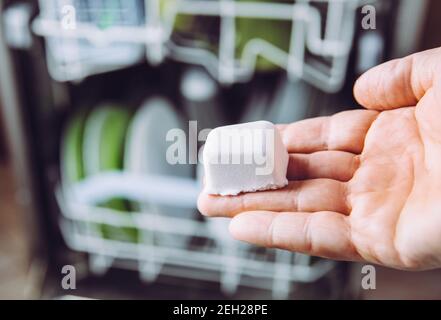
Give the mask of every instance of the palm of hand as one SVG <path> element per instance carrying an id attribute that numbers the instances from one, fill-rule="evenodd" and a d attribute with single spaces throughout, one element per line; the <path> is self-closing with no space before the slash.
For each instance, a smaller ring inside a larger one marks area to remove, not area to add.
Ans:
<path id="1" fill-rule="evenodd" d="M 441 177 L 425 165 L 435 159 L 425 159 L 425 144 L 431 144 L 420 135 L 420 127 L 425 124 L 418 123 L 415 113 L 415 108 L 404 108 L 391 111 L 382 112 L 372 124 L 366 136 L 364 149 L 360 156 L 360 164 L 349 184 L 349 199 L 352 209 L 349 219 L 352 242 L 357 252 L 366 260 L 400 268 L 416 268 L 439 265 L 439 251 L 441 220 L 433 206 L 437 199 L 441 199 L 441 189 L 436 187 L 437 181 L 441 181 Z"/>

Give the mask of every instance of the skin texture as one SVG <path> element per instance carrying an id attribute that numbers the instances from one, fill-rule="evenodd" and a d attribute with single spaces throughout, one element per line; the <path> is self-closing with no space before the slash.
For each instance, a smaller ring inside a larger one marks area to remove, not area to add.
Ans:
<path id="1" fill-rule="evenodd" d="M 230 232 L 237 239 L 262 246 L 279 248 L 339 260 L 365 261 L 400 269 L 419 270 L 441 267 L 441 48 L 419 53 L 383 64 L 368 71 L 355 83 L 354 92 L 357 101 L 366 109 L 342 112 L 329 117 L 309 119 L 287 125 L 280 125 L 279 129 L 290 156 L 288 171 L 289 185 L 284 189 L 224 197 L 209 195 L 202 192 L 198 201 L 199 210 L 205 215 L 213 217 L 222 216 L 231 217 Z"/>

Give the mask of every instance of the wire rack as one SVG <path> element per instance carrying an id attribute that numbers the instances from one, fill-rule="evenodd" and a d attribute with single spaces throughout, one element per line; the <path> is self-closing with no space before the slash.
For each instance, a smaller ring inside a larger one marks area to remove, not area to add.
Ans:
<path id="1" fill-rule="evenodd" d="M 125 198 L 138 203 L 145 202 L 160 204 L 170 204 L 170 194 L 178 195 L 172 199 L 174 205 L 181 208 L 193 208 L 200 186 L 193 180 L 173 177 L 143 176 L 122 172 L 105 172 L 73 185 L 58 188 L 57 199 L 62 212 L 60 223 L 62 233 L 68 246 L 73 250 L 89 253 L 89 267 L 93 273 L 102 274 L 112 267 L 116 267 L 138 271 L 141 279 L 150 282 L 163 275 L 220 283 L 222 290 L 227 294 L 232 294 L 241 286 L 270 290 L 275 298 L 287 298 L 291 292 L 295 283 L 312 283 L 329 274 L 336 264 L 332 261 L 320 259 L 314 260 L 307 255 L 295 254 L 280 250 L 258 248 L 234 240 L 228 235 L 226 221 L 220 220 L 201 221 L 194 217 L 174 217 L 154 212 L 123 212 L 97 206 L 97 204 L 112 198 Z M 125 241 L 103 236 L 101 225 L 137 229 L 137 238 L 130 241 Z"/>
<path id="2" fill-rule="evenodd" d="M 78 80 L 91 75 L 124 67 L 140 61 L 144 55 L 151 64 L 159 64 L 167 58 L 204 66 L 220 83 L 227 84 L 248 81 L 259 68 L 261 58 L 272 65 L 286 70 L 291 79 L 302 79 L 327 92 L 337 91 L 343 84 L 354 34 L 357 8 L 367 0 L 279 0 L 275 1 L 216 0 L 40 0 L 40 14 L 33 24 L 34 33 L 46 37 L 48 67 L 52 77 L 59 81 Z M 201 25 L 202 20 L 204 24 L 198 30 L 188 29 L 188 25 Z M 276 44 L 270 39 L 285 36 L 275 41 L 283 43 Z M 182 33 L 189 37 L 182 40 Z"/>

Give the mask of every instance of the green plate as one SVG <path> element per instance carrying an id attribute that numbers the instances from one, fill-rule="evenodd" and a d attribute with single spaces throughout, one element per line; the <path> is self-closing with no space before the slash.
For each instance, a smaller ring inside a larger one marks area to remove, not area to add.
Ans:
<path id="1" fill-rule="evenodd" d="M 69 121 L 62 136 L 61 147 L 61 168 L 62 184 L 69 184 L 77 182 L 84 178 L 83 155 L 82 156 L 83 140 L 83 134 L 86 115 L 86 111 L 81 111 L 73 116 Z"/>
<path id="2" fill-rule="evenodd" d="M 238 18 L 236 21 L 236 27 L 237 31 L 236 36 L 236 51 L 239 57 L 242 55 L 243 50 L 248 42 L 252 39 L 259 39 L 264 40 L 287 53 L 289 52 L 291 30 L 292 26 L 291 22 L 278 20 L 243 18 Z M 277 66 L 263 57 L 258 57 L 256 64 L 256 71 L 270 71 L 278 68 Z M 286 1 L 277 0 L 278 2 L 293 3 L 293 0 L 284 0 Z M 268 2 L 268 0 L 252 0 L 252 2 Z M 237 0 L 243 2 L 250 2 L 250 0 Z"/>
<path id="3" fill-rule="evenodd" d="M 103 105 L 94 110 L 88 118 L 85 127 L 83 150 L 83 157 L 85 173 L 86 176 L 94 175 L 104 171 L 109 171 L 122 170 L 123 166 L 123 162 L 124 144 L 127 130 L 131 117 L 131 113 L 125 109 L 112 105 Z M 138 236 L 138 230 L 134 228 L 118 227 L 107 225 L 101 225 L 100 228 L 104 238 L 121 241 L 137 242 Z M 119 211 L 123 214 L 127 214 L 128 208 L 127 202 L 123 199 L 116 198 L 101 204 L 104 207 Z"/>
<path id="4" fill-rule="evenodd" d="M 249 18 L 236 18 L 236 57 L 240 57 L 247 43 L 253 39 L 259 39 L 264 40 L 284 51 L 289 52 L 291 30 L 292 25 L 289 21 Z M 187 15 L 178 15 L 175 20 L 174 31 L 182 37 L 194 43 L 196 45 L 214 52 L 218 50 L 218 46 L 216 43 L 216 37 L 209 33 L 212 30 L 216 30 L 219 22 L 211 17 L 198 17 Z M 263 57 L 258 57 L 256 64 L 256 70 L 263 72 L 276 70 L 278 67 Z M 164 16 L 167 11 L 173 10 L 173 6 L 176 6 L 176 0 L 161 0 L 161 8 Z M 268 2 L 271 0 L 235 0 L 239 2 Z M 293 3 L 293 0 L 273 0 L 274 2 Z"/>

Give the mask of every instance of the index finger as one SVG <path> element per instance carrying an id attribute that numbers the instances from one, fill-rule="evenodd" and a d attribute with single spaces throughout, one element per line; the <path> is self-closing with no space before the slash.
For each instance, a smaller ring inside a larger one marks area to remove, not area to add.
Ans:
<path id="1" fill-rule="evenodd" d="M 352 110 L 338 113 L 332 116 L 313 118 L 300 121 L 287 125 L 277 125 L 284 143 L 289 153 L 309 153 L 328 150 L 343 151 L 358 154 L 363 150 L 365 137 L 371 125 L 378 115 L 378 111 L 368 110 Z"/>

